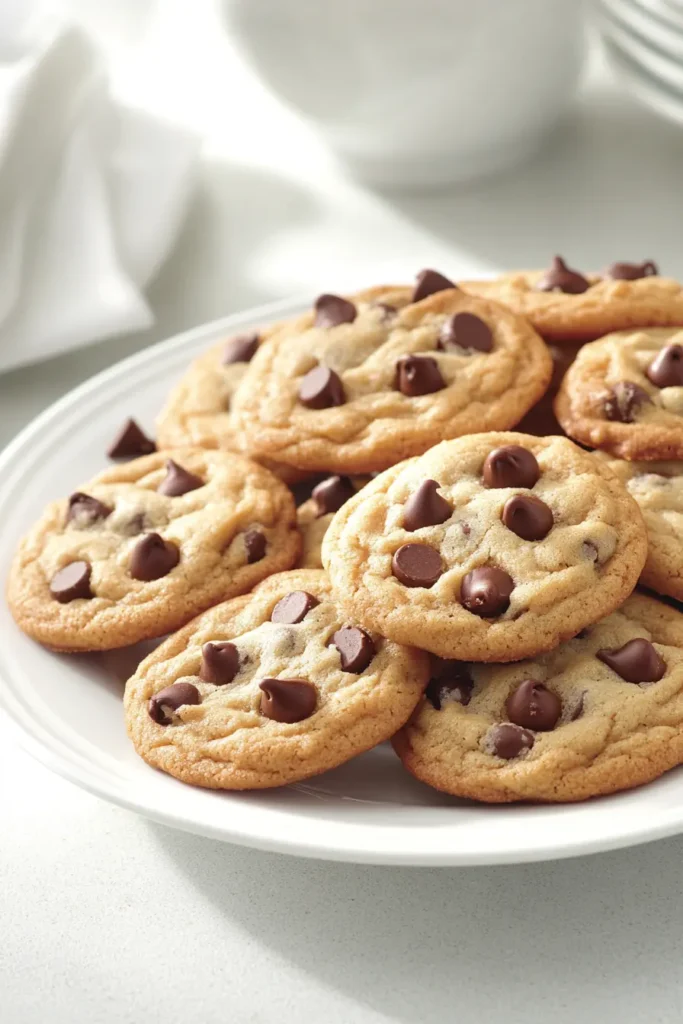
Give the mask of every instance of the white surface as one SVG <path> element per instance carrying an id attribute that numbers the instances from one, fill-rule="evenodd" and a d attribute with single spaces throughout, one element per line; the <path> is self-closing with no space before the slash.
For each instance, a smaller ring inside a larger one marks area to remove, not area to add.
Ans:
<path id="1" fill-rule="evenodd" d="M 13 1024 L 189 1024 L 318 1024 L 577 1024 L 678 1024 L 683 1014 L 683 918 L 680 902 L 683 839 L 676 838 L 627 851 L 544 865 L 459 869 L 393 869 L 323 864 L 249 851 L 173 831 L 101 802 L 47 772 L 19 751 L 0 722 L 0 1016 Z M 196 16 L 201 5 L 166 0 L 164 16 L 154 23 L 142 67 L 154 63 L 155 75 L 141 76 L 158 108 L 207 133 L 208 153 L 202 190 L 181 246 L 152 289 L 160 325 L 143 340 L 161 337 L 247 305 L 306 289 L 337 288 L 352 264 L 356 279 L 377 265 L 396 278 L 430 262 L 454 272 L 470 263 L 538 266 L 557 250 L 581 267 L 601 266 L 613 259 L 658 258 L 668 273 L 683 276 L 681 165 L 683 134 L 637 107 L 610 84 L 592 83 L 574 117 L 533 164 L 501 179 L 439 195 L 393 200 L 359 194 L 337 178 L 314 139 L 289 116 L 278 112 L 258 88 L 244 86 L 217 30 Z M 0 378 L 0 431 L 4 440 L 66 389 L 143 343 L 132 337 Z M 143 0 L 107 6 L 106 12 L 147 8 Z M 254 131 L 252 117 L 268 119 L 268 130 Z M 82 0 L 77 6 L 92 17 L 93 0 Z"/>
<path id="2" fill-rule="evenodd" d="M 404 770 L 387 744 L 323 775 L 285 788 L 248 794 L 223 793 L 186 786 L 150 768 L 135 755 L 126 735 L 120 708 L 122 686 L 150 646 L 74 658 L 51 654 L 25 637 L 14 624 L 8 609 L 0 604 L 0 705 L 22 731 L 22 742 L 44 764 L 92 792 L 167 825 L 265 850 L 362 863 L 429 866 L 516 863 L 607 850 L 683 831 L 683 768 L 672 771 L 648 786 L 623 794 L 567 806 L 486 806 L 450 799 L 414 781 Z M 131 393 L 136 393 L 135 413 L 147 431 L 168 390 L 190 360 L 222 339 L 301 312 L 300 304 L 279 304 L 230 317 L 139 353 L 68 394 L 18 436 L 0 458 L 0 577 L 5 577 L 25 524 L 38 518 L 47 502 L 76 489 L 97 470 L 108 442 L 129 411 Z"/>

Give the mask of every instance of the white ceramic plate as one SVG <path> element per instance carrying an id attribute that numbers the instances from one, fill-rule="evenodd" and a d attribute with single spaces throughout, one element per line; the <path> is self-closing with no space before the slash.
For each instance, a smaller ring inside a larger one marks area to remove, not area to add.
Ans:
<path id="1" fill-rule="evenodd" d="M 683 772 L 677 770 L 641 790 L 571 806 L 480 806 L 442 796 L 413 780 L 403 769 L 388 744 L 308 783 L 254 794 L 217 793 L 188 787 L 152 769 L 136 757 L 126 737 L 121 714 L 122 685 L 141 654 L 133 648 L 104 655 L 54 656 L 18 632 L 5 606 L 0 608 L 0 704 L 15 724 L 22 744 L 45 765 L 95 794 L 161 822 L 196 833 L 264 849 L 329 859 L 390 864 L 458 865 L 515 862 L 563 857 L 630 845 L 683 831 Z M 123 419 L 132 414 L 150 430 L 165 393 L 193 355 L 233 331 L 299 311 L 292 303 L 262 309 L 214 323 L 142 352 L 87 382 L 42 414 L 0 457 L 0 571 L 6 576 L 15 542 L 48 500 L 67 494 L 103 466 L 106 446 Z"/>

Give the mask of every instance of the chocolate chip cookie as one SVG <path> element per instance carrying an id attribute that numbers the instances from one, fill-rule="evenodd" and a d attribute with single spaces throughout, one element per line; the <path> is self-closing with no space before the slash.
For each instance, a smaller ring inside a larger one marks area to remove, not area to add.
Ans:
<path id="1" fill-rule="evenodd" d="M 278 329 L 254 356 L 233 401 L 233 418 L 251 454 L 301 468 L 347 474 L 380 471 L 404 458 L 422 453 L 440 440 L 477 430 L 512 427 L 545 391 L 553 368 L 546 346 L 528 323 L 502 306 L 468 295 L 431 270 L 420 276 L 416 289 L 377 287 L 348 298 L 321 295 L 313 311 Z"/>
<path id="2" fill-rule="evenodd" d="M 634 594 L 618 610 L 549 653 L 523 662 L 505 665 L 483 665 L 435 659 L 426 695 L 406 727 L 392 740 L 405 767 L 419 779 L 447 793 L 489 802 L 540 801 L 575 801 L 641 785 L 683 762 L 683 614 L 649 597 Z"/>
<path id="3" fill-rule="evenodd" d="M 298 567 L 311 569 L 322 568 L 321 547 L 324 536 L 334 515 L 344 503 L 366 484 L 371 477 L 365 476 L 350 477 L 333 475 L 324 479 L 314 486 L 311 496 L 297 508 L 297 524 L 301 533 L 303 545 Z"/>
<path id="4" fill-rule="evenodd" d="M 614 333 L 583 347 L 564 377 L 554 404 L 556 416 L 567 434 L 585 445 L 604 449 L 617 456 L 631 460 L 656 460 L 683 459 L 683 329 L 653 328 L 647 330 Z"/>
<path id="5" fill-rule="evenodd" d="M 136 750 L 148 763 L 188 783 L 216 789 L 258 789 L 282 785 L 327 771 L 390 737 L 407 720 L 422 693 L 429 674 L 428 658 L 421 652 L 402 647 L 365 630 L 338 612 L 325 574 L 318 570 L 302 570 L 272 576 L 249 595 L 214 607 L 166 641 L 145 660 L 125 688 L 126 725 Z"/>
<path id="6" fill-rule="evenodd" d="M 446 658 L 506 662 L 548 650 L 619 606 L 632 591 L 645 562 L 647 547 L 645 527 L 637 504 L 614 474 L 603 464 L 564 437 L 539 438 L 515 433 L 476 434 L 447 442 L 378 476 L 336 513 L 323 541 L 322 556 L 342 609 L 362 625 L 402 643 L 417 645 Z"/>
<path id="7" fill-rule="evenodd" d="M 286 487 L 265 469 L 235 454 L 197 449 L 180 449 L 148 455 L 100 474 L 64 500 L 54 502 L 21 542 L 8 578 L 8 600 L 15 619 L 24 632 L 53 649 L 69 651 L 111 649 L 168 633 L 218 601 L 246 592 L 265 577 L 294 565 L 300 550 L 293 497 Z"/>
<path id="8" fill-rule="evenodd" d="M 546 271 L 521 271 L 505 274 L 492 281 L 468 281 L 462 283 L 462 288 L 471 293 L 503 303 L 517 314 L 527 317 L 539 333 L 548 340 L 565 341 L 584 341 L 594 339 L 613 331 L 641 327 L 683 325 L 683 288 L 676 280 L 659 276 L 657 265 L 650 260 L 639 263 L 614 262 L 600 274 L 585 274 L 570 267 L 562 257 L 557 256 Z"/>

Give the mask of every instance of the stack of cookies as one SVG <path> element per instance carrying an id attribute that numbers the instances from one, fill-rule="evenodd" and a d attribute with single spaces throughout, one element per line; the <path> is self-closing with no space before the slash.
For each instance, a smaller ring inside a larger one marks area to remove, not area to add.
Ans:
<path id="1" fill-rule="evenodd" d="M 282 785 L 326 771 L 389 738 L 409 772 L 440 791 L 483 801 L 570 801 L 640 785 L 683 761 L 683 585 L 683 287 L 659 275 L 655 264 L 614 263 L 600 275 L 582 275 L 558 256 L 547 271 L 509 274 L 495 281 L 455 283 L 433 270 L 422 271 L 413 287 L 374 287 L 353 296 L 321 295 L 309 313 L 210 349 L 187 370 L 158 418 L 156 444 L 131 419 L 108 453 L 119 462 L 47 510 L 19 545 L 7 589 L 15 620 L 31 637 L 57 651 L 101 651 L 167 635 L 126 684 L 126 726 L 137 751 L 148 763 L 189 783 L 212 788 L 249 789 Z"/>

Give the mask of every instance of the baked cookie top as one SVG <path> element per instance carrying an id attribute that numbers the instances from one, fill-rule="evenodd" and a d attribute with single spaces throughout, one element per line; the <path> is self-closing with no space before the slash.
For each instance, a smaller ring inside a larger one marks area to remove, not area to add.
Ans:
<path id="1" fill-rule="evenodd" d="M 371 479 L 367 476 L 356 476 L 352 477 L 333 475 L 322 480 L 313 488 L 311 496 L 297 507 L 297 524 L 302 536 L 302 550 L 298 565 L 299 568 L 322 569 L 321 545 L 325 534 L 334 515 L 344 504 Z"/>
<path id="2" fill-rule="evenodd" d="M 646 330 L 614 333 L 583 347 L 563 378 L 554 406 L 558 420 L 569 435 L 586 445 L 604 449 L 620 457 L 633 460 L 683 459 L 683 329 L 651 328 Z"/>
<path id="3" fill-rule="evenodd" d="M 8 580 L 8 601 L 18 625 L 32 637 L 52 648 L 71 651 L 110 649 L 167 633 L 218 601 L 245 592 L 269 574 L 292 567 L 301 549 L 292 495 L 285 486 L 262 467 L 231 453 L 193 449 L 181 449 L 152 454 L 103 472 L 66 499 L 53 502 L 20 543 Z"/>
<path id="4" fill-rule="evenodd" d="M 367 473 L 393 466 L 397 460 L 420 453 L 444 438 L 482 429 L 503 429 L 514 425 L 545 391 L 553 368 L 546 346 L 528 323 L 500 305 L 468 295 L 454 286 L 426 294 L 419 284 L 417 289 L 376 287 L 346 299 L 329 295 L 318 298 L 315 309 L 280 328 L 256 353 L 233 400 L 233 415 L 250 453 L 307 469 L 347 473 Z"/>
<path id="5" fill-rule="evenodd" d="M 216 606 L 167 640 L 142 663 L 125 688 L 126 725 L 137 751 L 149 763 L 189 783 L 212 788 L 249 789 L 277 786 L 318 774 L 385 740 L 404 724 L 420 697 L 429 674 L 428 658 L 422 652 L 405 648 L 363 630 L 340 614 L 333 601 L 328 580 L 321 570 L 302 570 L 272 576 L 250 595 Z"/>
<path id="6" fill-rule="evenodd" d="M 633 590 L 646 558 L 646 530 L 637 505 L 612 471 L 564 437 L 539 438 L 515 433 L 475 434 L 440 444 L 422 456 L 400 464 L 374 479 L 336 513 L 323 541 L 322 556 L 342 608 L 358 622 L 401 643 L 416 644 L 442 657 L 501 662 L 515 660 L 549 649 L 616 608 Z"/>
<path id="7" fill-rule="evenodd" d="M 681 543 L 683 536 L 683 461 L 648 462 L 640 461 L 632 462 L 612 458 L 600 452 L 595 452 L 594 457 L 605 461 L 608 466 L 622 481 L 639 505 L 646 525 L 648 540 L 648 554 L 640 579 L 643 584 L 658 592 L 683 601 L 683 547 Z"/>
<path id="8" fill-rule="evenodd" d="M 648 260 L 640 264 L 613 263 L 600 274 L 583 274 L 569 267 L 561 257 L 556 257 L 548 269 L 541 271 L 518 271 L 505 274 L 492 281 L 465 281 L 461 286 L 465 291 L 503 303 L 517 314 L 527 317 L 541 335 L 550 340 L 591 340 L 613 331 L 639 327 L 683 325 L 683 288 L 676 280 L 659 276 L 656 264 Z"/>
<path id="9" fill-rule="evenodd" d="M 683 761 L 683 615 L 662 603 L 641 595 L 633 595 L 620 609 L 549 653 L 523 662 L 501 666 L 436 661 L 426 695 L 408 724 L 394 739 L 394 745 L 405 766 L 420 779 L 445 792 L 484 801 L 497 802 L 525 800 L 574 801 L 643 784 Z"/>

